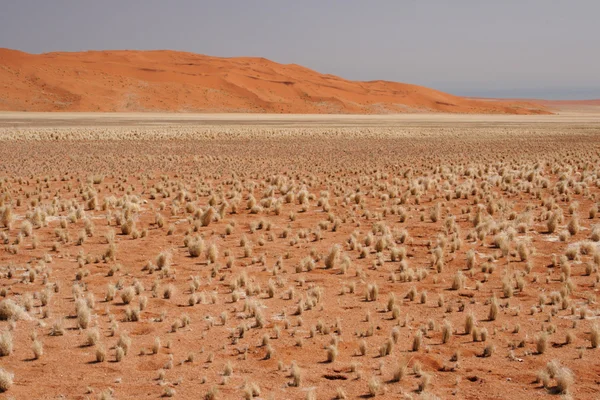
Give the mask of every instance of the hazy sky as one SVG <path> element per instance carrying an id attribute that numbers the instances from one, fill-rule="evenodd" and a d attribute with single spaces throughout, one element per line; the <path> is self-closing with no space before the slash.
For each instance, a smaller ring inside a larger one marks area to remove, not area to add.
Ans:
<path id="1" fill-rule="evenodd" d="M 0 46 L 36 53 L 52 51 L 76 51 L 92 49 L 173 49 L 219 56 L 262 56 L 281 63 L 296 63 L 319 71 L 357 80 L 384 79 L 425 85 L 456 94 L 507 97 L 600 98 L 600 0 L 264 0 L 2 0 L 0 4 Z"/>

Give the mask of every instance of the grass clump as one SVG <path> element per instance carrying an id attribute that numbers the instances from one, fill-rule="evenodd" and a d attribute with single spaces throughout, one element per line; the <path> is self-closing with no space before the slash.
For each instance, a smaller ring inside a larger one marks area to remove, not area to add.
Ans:
<path id="1" fill-rule="evenodd" d="M 4 368 L 0 367 L 0 393 L 2 393 L 8 391 L 12 385 L 14 376 L 13 374 L 5 370 Z"/>
<path id="2" fill-rule="evenodd" d="M 548 336 L 544 331 L 536 336 L 535 342 L 536 346 L 536 350 L 538 354 L 544 354 L 547 349 L 548 343 Z"/>
<path id="3" fill-rule="evenodd" d="M 13 341 L 11 333 L 9 331 L 5 331 L 1 333 L 0 334 L 0 356 L 3 357 L 12 354 L 13 350 Z"/>
<path id="4" fill-rule="evenodd" d="M 340 255 L 340 246 L 338 245 L 334 245 L 327 256 L 324 261 L 325 267 L 326 269 L 330 269 L 335 268 L 338 262 Z"/>
<path id="5" fill-rule="evenodd" d="M 336 345 L 331 345 L 327 347 L 327 362 L 331 363 L 335 361 L 338 355 L 338 349 Z"/>
<path id="6" fill-rule="evenodd" d="M 380 393 L 381 389 L 381 384 L 379 380 L 375 377 L 371 377 L 371 378 L 368 383 L 368 388 L 369 396 L 371 397 L 375 397 Z"/>
<path id="7" fill-rule="evenodd" d="M 550 393 L 566 395 L 570 394 L 571 388 L 574 382 L 574 376 L 572 371 L 566 367 L 562 366 L 558 360 L 552 360 L 546 364 L 546 367 L 538 372 L 536 381 L 541 383 Z M 552 385 L 552 380 L 554 380 L 555 385 Z"/>
<path id="8" fill-rule="evenodd" d="M 590 338 L 591 346 L 592 348 L 596 348 L 600 347 L 600 328 L 597 324 L 593 324 L 591 328 Z"/>
<path id="9" fill-rule="evenodd" d="M 497 319 L 499 311 L 499 305 L 498 301 L 496 297 L 492 297 L 491 301 L 490 302 L 490 308 L 488 316 L 488 321 L 493 321 Z"/>
<path id="10" fill-rule="evenodd" d="M 187 247 L 190 257 L 196 258 L 201 256 L 204 251 L 205 244 L 204 243 L 203 239 L 199 237 L 192 239 L 188 242 Z"/>
<path id="11" fill-rule="evenodd" d="M 5 299 L 0 302 L 0 320 L 19 319 L 24 311 L 20 306 L 11 299 Z"/>

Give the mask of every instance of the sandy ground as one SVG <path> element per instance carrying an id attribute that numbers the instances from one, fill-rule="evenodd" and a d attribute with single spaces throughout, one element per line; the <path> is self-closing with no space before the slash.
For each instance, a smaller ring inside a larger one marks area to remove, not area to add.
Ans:
<path id="1" fill-rule="evenodd" d="M 132 114 L 36 114 L 0 113 L 0 319 L 0 369 L 0 380 L 11 372 L 12 384 L 0 397 L 20 399 L 157 399 L 211 399 L 455 398 L 459 399 L 554 398 L 595 399 L 600 389 L 598 302 L 600 255 L 600 120 L 598 115 L 508 116 L 421 115 L 383 116 L 320 116 Z M 191 257 L 196 242 L 205 244 L 198 257 Z"/>
<path id="2" fill-rule="evenodd" d="M 0 111 L 0 127 L 21 127 L 38 126 L 43 127 L 100 126 L 112 126 L 119 127 L 152 125 L 223 125 L 240 125 L 294 127 L 326 126 L 341 127 L 380 127 L 384 126 L 399 127 L 410 125 L 420 126 L 435 125 L 454 127 L 458 124 L 495 126 L 521 124 L 525 125 L 538 124 L 593 124 L 600 123 L 600 108 L 593 112 L 579 109 L 574 111 L 562 111 L 552 115 L 477 115 L 430 113 L 407 114 L 367 115 L 279 114 L 241 114 L 149 113 L 92 113 L 80 112 L 76 113 L 20 112 Z"/>

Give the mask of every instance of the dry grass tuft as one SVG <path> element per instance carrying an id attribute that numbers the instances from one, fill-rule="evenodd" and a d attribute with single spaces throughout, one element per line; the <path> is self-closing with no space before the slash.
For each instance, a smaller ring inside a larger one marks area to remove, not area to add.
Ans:
<path id="1" fill-rule="evenodd" d="M 369 397 L 375 397 L 380 394 L 381 390 L 381 384 L 379 380 L 375 377 L 374 376 L 369 379 L 368 386 Z"/>
<path id="2" fill-rule="evenodd" d="M 0 333 L 0 355 L 1 357 L 8 356 L 13 353 L 13 339 L 11 333 L 7 331 L 5 331 Z"/>
<path id="3" fill-rule="evenodd" d="M 11 373 L 5 370 L 4 368 L 0 367 L 0 392 L 5 392 L 9 390 L 13 383 L 13 381 L 14 375 Z"/>
<path id="4" fill-rule="evenodd" d="M 597 324 L 593 324 L 591 328 L 590 337 L 591 347 L 594 348 L 599 348 L 600 346 L 600 328 Z"/>
<path id="5" fill-rule="evenodd" d="M 25 311 L 16 303 L 10 299 L 5 299 L 0 302 L 0 320 L 19 319 Z"/>

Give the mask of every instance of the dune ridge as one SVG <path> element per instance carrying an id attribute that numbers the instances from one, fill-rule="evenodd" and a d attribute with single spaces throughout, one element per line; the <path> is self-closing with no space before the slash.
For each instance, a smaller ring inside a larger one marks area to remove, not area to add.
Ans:
<path id="1" fill-rule="evenodd" d="M 385 81 L 352 81 L 331 75 L 323 74 L 295 64 L 281 64 L 262 58 L 241 57 L 225 58 L 169 50 L 147 51 L 119 50 L 115 51 L 57 52 L 38 54 L 32 54 L 10 49 L 0 49 L 0 111 L 80 111 L 125 112 L 212 112 L 335 114 L 375 114 L 424 112 L 506 114 L 549 114 L 544 107 L 532 102 L 470 99 L 449 94 L 416 85 Z"/>

